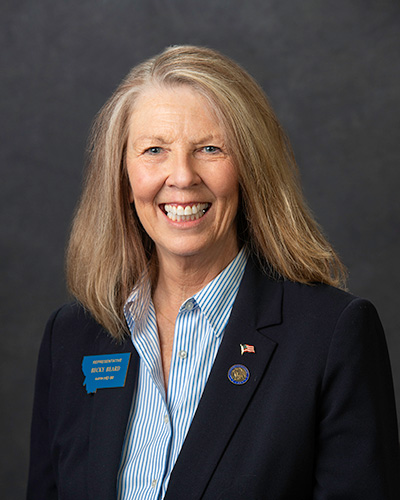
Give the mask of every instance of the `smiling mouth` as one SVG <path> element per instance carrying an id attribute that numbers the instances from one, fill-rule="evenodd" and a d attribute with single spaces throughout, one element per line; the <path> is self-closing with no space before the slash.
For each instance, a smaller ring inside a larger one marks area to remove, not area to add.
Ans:
<path id="1" fill-rule="evenodd" d="M 160 207 L 170 220 L 179 222 L 192 221 L 200 219 L 208 211 L 211 206 L 211 203 L 191 203 L 186 205 L 174 204 L 165 204 L 160 206 Z"/>

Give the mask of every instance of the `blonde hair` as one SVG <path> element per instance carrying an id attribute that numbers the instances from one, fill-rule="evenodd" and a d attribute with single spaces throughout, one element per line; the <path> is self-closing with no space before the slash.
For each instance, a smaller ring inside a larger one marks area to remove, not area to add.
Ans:
<path id="1" fill-rule="evenodd" d="M 129 185 L 125 163 L 125 155 L 129 120 L 136 99 L 142 91 L 152 85 L 176 86 L 187 85 L 205 96 L 225 127 L 230 150 L 238 170 L 241 197 L 238 218 L 239 238 L 268 270 L 289 280 L 305 283 L 320 282 L 343 287 L 345 283 L 345 269 L 308 209 L 301 191 L 296 164 L 288 141 L 265 95 L 259 86 L 243 69 L 230 59 L 211 49 L 192 46 L 174 46 L 132 69 L 96 117 L 90 138 L 86 177 L 83 192 L 74 220 L 67 252 L 67 280 L 70 291 L 115 338 L 122 338 L 126 330 L 123 312 L 123 306 L 131 290 L 148 267 L 153 250 L 153 243 L 144 231 L 129 200 Z"/>

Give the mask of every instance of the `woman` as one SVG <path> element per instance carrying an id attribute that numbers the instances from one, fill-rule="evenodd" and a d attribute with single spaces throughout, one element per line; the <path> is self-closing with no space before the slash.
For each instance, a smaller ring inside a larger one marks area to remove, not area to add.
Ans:
<path id="1" fill-rule="evenodd" d="M 373 305 L 339 289 L 344 286 L 344 268 L 305 206 L 299 186 L 295 163 L 287 140 L 261 89 L 241 67 L 213 50 L 189 46 L 172 47 L 133 69 L 101 111 L 93 129 L 85 188 L 74 223 L 67 256 L 69 286 L 77 301 L 60 309 L 49 319 L 39 358 L 32 429 L 31 465 L 28 492 L 29 499 L 251 499 L 323 499 L 330 498 L 395 499 L 399 496 L 398 437 L 391 375 L 383 331 Z"/>

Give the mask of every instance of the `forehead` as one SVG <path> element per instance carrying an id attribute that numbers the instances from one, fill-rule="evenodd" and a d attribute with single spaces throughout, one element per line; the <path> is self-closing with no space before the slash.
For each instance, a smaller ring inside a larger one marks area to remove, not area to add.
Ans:
<path id="1" fill-rule="evenodd" d="M 225 128 L 219 117 L 215 106 L 204 95 L 187 85 L 177 85 L 175 86 L 152 86 L 144 89 L 135 100 L 129 122 L 130 130 L 130 134 L 153 130 L 162 129 L 167 129 L 173 127 L 188 132 L 188 128 L 194 132 L 203 129 L 208 129 L 219 135 L 225 135 Z"/>

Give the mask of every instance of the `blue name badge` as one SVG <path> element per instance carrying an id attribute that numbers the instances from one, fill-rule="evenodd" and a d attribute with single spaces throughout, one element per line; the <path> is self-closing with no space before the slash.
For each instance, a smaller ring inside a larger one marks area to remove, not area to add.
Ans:
<path id="1" fill-rule="evenodd" d="M 130 359 L 131 353 L 111 354 L 93 356 L 84 356 L 82 364 L 82 368 L 85 378 L 83 385 L 86 385 L 87 394 L 96 393 L 97 389 L 104 388 L 109 388 L 124 387 L 126 378 L 127 371 Z"/>

